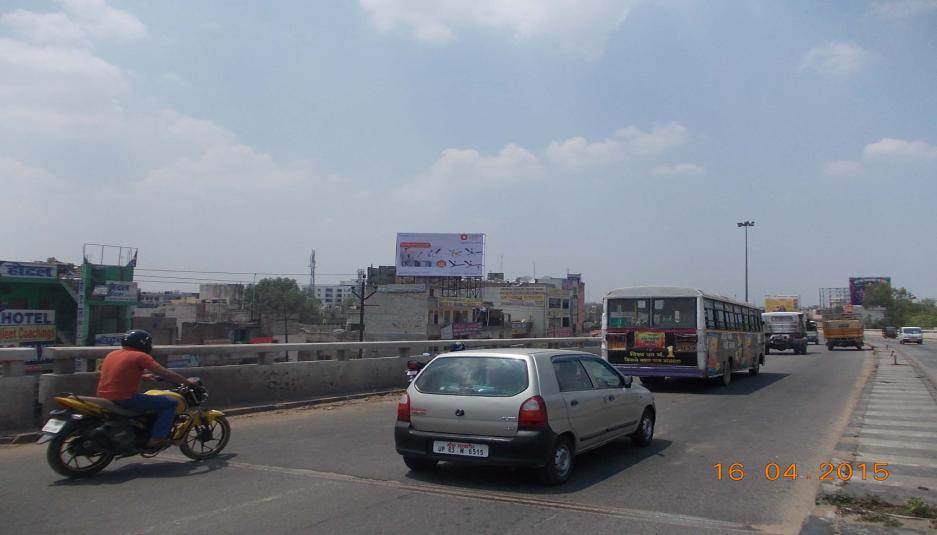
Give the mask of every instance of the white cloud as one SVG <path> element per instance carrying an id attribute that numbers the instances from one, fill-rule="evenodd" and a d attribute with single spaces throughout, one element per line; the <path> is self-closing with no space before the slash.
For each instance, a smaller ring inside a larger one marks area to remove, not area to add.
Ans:
<path id="1" fill-rule="evenodd" d="M 561 141 L 551 142 L 545 149 L 546 158 L 555 164 L 572 168 L 605 165 L 623 161 L 631 158 L 655 156 L 670 148 L 683 144 L 688 137 L 686 127 L 677 123 L 670 123 L 663 125 L 655 125 L 649 133 L 632 126 L 617 130 L 614 135 L 603 140 L 590 142 L 582 137 L 576 137 Z"/>
<path id="2" fill-rule="evenodd" d="M 907 162 L 931 160 L 937 159 L 937 147 L 921 140 L 910 141 L 892 138 L 884 138 L 876 142 L 866 145 L 863 150 L 863 158 L 870 160 L 901 162 Z"/>
<path id="3" fill-rule="evenodd" d="M 474 149 L 460 149 L 454 148 L 444 149 L 435 163 L 404 186 L 402 195 L 412 200 L 441 200 L 445 197 L 472 191 L 485 190 L 493 191 L 538 179 L 544 175 L 544 167 L 540 159 L 530 151 L 514 144 L 510 144 L 502 148 L 496 155 L 487 156 Z"/>
<path id="4" fill-rule="evenodd" d="M 654 126 L 648 133 L 632 126 L 617 130 L 613 136 L 603 140 L 591 142 L 582 137 L 575 137 L 560 141 L 553 141 L 540 150 L 533 150 L 509 143 L 496 154 L 486 155 L 473 148 L 451 148 L 443 150 L 439 158 L 426 170 L 407 182 L 398 197 L 403 200 L 421 202 L 433 200 L 438 202 L 463 194 L 479 192 L 503 192 L 542 180 L 563 180 L 571 169 L 584 169 L 655 157 L 673 147 L 683 144 L 688 136 L 686 127 L 675 123 Z M 661 165 L 652 170 L 653 174 L 661 176 L 693 175 L 705 172 L 704 168 L 694 164 L 684 163 L 673 165 Z"/>
<path id="5" fill-rule="evenodd" d="M 857 174 L 863 171 L 863 166 L 859 162 L 847 160 L 828 161 L 824 166 L 823 171 L 824 173 L 831 176 L 845 176 Z"/>
<path id="6" fill-rule="evenodd" d="M 809 70 L 823 74 L 842 75 L 853 73 L 863 66 L 868 61 L 868 53 L 858 45 L 854 43 L 829 43 L 812 48 L 806 53 L 800 67 L 801 71 Z"/>
<path id="7" fill-rule="evenodd" d="M 99 135 L 101 131 L 113 129 L 119 123 L 121 110 L 120 99 L 127 91 L 129 86 L 126 76 L 119 68 L 91 54 L 87 50 L 34 45 L 15 40 L 0 38 L 0 72 L 4 73 L 0 92 L 0 133 L 8 128 L 18 133 L 26 131 L 39 131 L 61 135 Z"/>
<path id="8" fill-rule="evenodd" d="M 937 0 L 889 0 L 872 3 L 872 12 L 881 17 L 886 19 L 897 20 L 906 19 L 913 16 L 927 14 L 927 13 L 937 11 Z"/>
<path id="9" fill-rule="evenodd" d="M 124 43 L 140 40 L 147 36 L 146 28 L 141 21 L 128 12 L 112 8 L 103 0 L 59 0 L 65 10 L 61 12 L 41 13 L 20 9 L 0 15 L 0 22 L 27 41 L 39 44 L 65 44 L 90 46 L 97 41 L 110 41 Z"/>
<path id="10" fill-rule="evenodd" d="M 568 51 L 591 57 L 600 56 L 608 37 L 626 18 L 635 0 L 450 0 L 414 2 L 406 0 L 360 0 L 361 5 L 368 13 L 373 24 L 381 31 L 389 31 L 398 26 L 409 27 L 417 39 L 428 42 L 443 43 L 453 40 L 459 28 L 476 28 L 509 31 L 516 39 L 539 39 L 553 42 Z"/>
<path id="11" fill-rule="evenodd" d="M 678 164 L 668 164 L 660 165 L 652 169 L 651 173 L 656 176 L 669 177 L 699 175 L 705 173 L 705 168 L 697 164 L 683 163 Z"/>
<path id="12" fill-rule="evenodd" d="M 933 162 L 937 161 L 937 146 L 922 140 L 907 140 L 892 138 L 883 138 L 878 141 L 865 145 L 862 152 L 861 161 L 849 160 L 840 160 L 827 162 L 823 167 L 823 173 L 832 176 L 842 176 L 853 175 L 864 172 L 868 168 L 873 168 L 884 165 L 896 166 L 909 164 Z"/>

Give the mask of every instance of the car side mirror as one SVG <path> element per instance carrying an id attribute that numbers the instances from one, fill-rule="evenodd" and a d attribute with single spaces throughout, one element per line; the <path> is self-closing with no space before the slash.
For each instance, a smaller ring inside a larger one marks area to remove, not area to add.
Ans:
<path id="1" fill-rule="evenodd" d="M 631 387 L 633 383 L 633 376 L 625 376 L 623 382 L 624 389 L 625 388 L 631 388 Z"/>

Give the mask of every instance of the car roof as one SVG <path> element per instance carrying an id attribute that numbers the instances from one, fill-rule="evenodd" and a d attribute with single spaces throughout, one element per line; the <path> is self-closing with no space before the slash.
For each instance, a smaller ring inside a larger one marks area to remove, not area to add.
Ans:
<path id="1" fill-rule="evenodd" d="M 436 357 L 480 356 L 491 357 L 503 357 L 508 358 L 521 356 L 538 357 L 550 357 L 558 355 L 580 354 L 592 356 L 596 356 L 595 354 L 575 349 L 555 349 L 533 348 L 493 348 L 489 349 L 476 349 L 442 353 Z"/>

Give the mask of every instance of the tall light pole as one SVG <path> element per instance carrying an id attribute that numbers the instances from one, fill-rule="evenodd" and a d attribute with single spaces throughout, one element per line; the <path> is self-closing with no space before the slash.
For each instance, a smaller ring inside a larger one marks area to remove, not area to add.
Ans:
<path id="1" fill-rule="evenodd" d="M 738 227 L 745 227 L 745 301 L 749 303 L 749 295 L 748 272 L 748 231 L 749 227 L 755 226 L 755 221 L 744 221 L 736 223 Z"/>

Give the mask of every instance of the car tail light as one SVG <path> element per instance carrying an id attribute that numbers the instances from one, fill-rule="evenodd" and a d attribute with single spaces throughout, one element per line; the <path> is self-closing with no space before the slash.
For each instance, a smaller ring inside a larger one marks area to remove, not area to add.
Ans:
<path id="1" fill-rule="evenodd" d="M 398 402 L 397 411 L 397 421 L 406 422 L 410 422 L 410 399 L 407 393 L 405 391 L 401 396 Z"/>
<path id="2" fill-rule="evenodd" d="M 545 401 L 539 396 L 534 396 L 524 401 L 519 409 L 518 418 L 518 429 L 537 429 L 547 427 L 547 411 Z"/>

